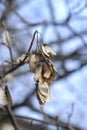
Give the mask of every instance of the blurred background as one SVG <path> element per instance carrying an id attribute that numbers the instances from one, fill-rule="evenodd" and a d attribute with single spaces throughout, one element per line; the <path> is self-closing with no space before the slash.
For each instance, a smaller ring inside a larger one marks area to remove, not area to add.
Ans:
<path id="1" fill-rule="evenodd" d="M 33 79 L 33 74 L 29 70 L 29 65 L 27 64 L 20 67 L 14 71 L 10 73 L 6 74 L 3 80 L 5 84 L 7 84 L 13 101 L 12 108 L 14 115 L 18 115 L 17 121 L 20 125 L 21 129 L 26 130 L 58 130 L 87 130 L 87 70 L 87 0 L 54 0 L 0 0 L 0 75 L 4 74 L 11 68 L 10 64 L 5 62 L 5 60 L 10 61 L 10 53 L 8 47 L 3 45 L 2 36 L 2 21 L 4 21 L 6 25 L 7 31 L 9 32 L 11 40 L 11 48 L 14 62 L 20 56 L 25 53 L 26 53 L 30 45 L 35 30 L 38 30 L 40 42 L 46 43 L 51 46 L 54 51 L 56 52 L 56 56 L 52 59 L 55 65 L 57 72 L 54 82 L 50 86 L 51 100 L 42 106 L 40 106 L 36 97 L 35 92 L 35 83 Z M 0 130 L 5 130 L 9 127 L 9 130 L 14 130 L 11 124 L 6 118 L 0 115 L 1 116 L 0 121 Z M 4 110 L 0 109 L 0 114 L 2 114 Z M 49 121 L 49 124 L 44 123 Z M 58 122 L 59 124 L 60 127 L 58 127 Z M 36 47 L 36 44 L 33 46 Z"/>

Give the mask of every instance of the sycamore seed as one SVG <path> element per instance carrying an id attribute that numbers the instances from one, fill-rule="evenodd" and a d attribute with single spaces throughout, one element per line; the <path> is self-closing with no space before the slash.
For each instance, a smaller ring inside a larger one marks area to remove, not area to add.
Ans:
<path id="1" fill-rule="evenodd" d="M 38 63 L 40 59 L 39 55 L 38 55 L 34 53 L 33 52 L 30 56 L 29 65 L 31 71 L 34 72 L 36 68 L 37 64 Z"/>
<path id="2" fill-rule="evenodd" d="M 38 86 L 36 90 L 36 93 L 38 100 L 41 106 L 42 105 L 44 104 L 44 103 L 49 101 L 50 99 L 50 92 L 49 87 L 47 82 L 40 83 L 39 81 Z"/>

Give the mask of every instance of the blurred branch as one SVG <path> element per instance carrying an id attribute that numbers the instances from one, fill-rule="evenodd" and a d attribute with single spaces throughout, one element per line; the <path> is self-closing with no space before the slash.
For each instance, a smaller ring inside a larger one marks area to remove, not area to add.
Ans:
<path id="1" fill-rule="evenodd" d="M 23 65 L 25 64 L 23 63 L 19 63 L 21 64 L 18 64 L 14 67 L 8 70 L 4 73 L 0 75 L 0 79 L 2 79 L 8 74 L 12 72 L 17 69 Z"/>
<path id="2" fill-rule="evenodd" d="M 31 120 L 42 123 L 43 124 L 48 124 L 52 125 L 56 127 L 56 121 L 52 121 L 50 122 L 44 121 L 37 119 L 29 117 L 21 116 L 17 116 L 16 114 L 16 118 L 26 120 Z M 59 121 L 58 126 L 59 127 L 64 128 L 68 128 L 70 130 L 75 130 L 78 129 L 74 127 L 74 126 L 66 124 L 67 123 L 63 123 Z M 80 129 L 79 128 L 79 130 L 80 130 Z"/>
<path id="3" fill-rule="evenodd" d="M 5 2 L 7 3 L 3 5 L 7 5 L 4 11 L 3 12 L 1 17 L 0 20 L 1 23 L 6 20 L 7 17 L 10 12 L 11 14 L 12 9 L 13 11 L 14 0 L 8 0 Z"/>
<path id="4" fill-rule="evenodd" d="M 5 108 L 7 112 L 11 122 L 12 122 L 13 126 L 14 126 L 15 130 L 19 130 L 16 120 L 9 106 L 5 106 Z"/>
<path id="5" fill-rule="evenodd" d="M 74 35 L 79 37 L 82 41 L 83 44 L 86 45 L 87 45 L 84 39 L 81 34 L 77 33 L 69 24 L 67 26 Z"/>
<path id="6" fill-rule="evenodd" d="M 25 64 L 24 61 L 26 60 L 27 56 L 27 54 L 28 56 L 30 52 L 35 39 L 36 33 L 38 36 L 38 32 L 37 29 L 34 33 L 30 44 L 25 57 L 22 62 L 16 65 L 14 63 L 14 67 L 12 66 L 13 67 L 6 72 L 2 74 L 1 73 L 0 79 L 4 78 L 7 74 L 12 72 L 19 68 L 20 67 Z M 11 57 L 13 61 L 12 55 L 12 53 L 11 51 Z M 13 62 L 12 63 L 13 65 Z"/>
<path id="7" fill-rule="evenodd" d="M 38 123 L 49 125 L 55 126 L 56 128 L 56 122 L 54 118 L 49 121 L 41 120 L 35 118 L 23 116 L 15 115 L 16 120 L 19 119 L 27 121 L 31 121 L 30 120 L 35 122 Z M 60 121 L 58 123 L 58 127 L 65 128 L 68 130 L 81 130 L 78 126 L 76 127 L 72 125 L 68 125 L 67 123 L 64 123 Z M 0 116 L 3 116 L 4 115 L 5 117 L 6 113 L 2 113 L 4 112 L 0 113 Z"/>
<path id="8" fill-rule="evenodd" d="M 22 118 L 24 120 L 33 120 L 37 122 L 40 122 L 44 124 L 48 124 L 56 126 L 56 123 L 54 122 L 41 121 L 41 120 L 29 117 L 21 116 L 17 116 L 16 114 L 16 118 Z M 66 128 L 68 126 L 62 123 L 59 123 L 59 126 L 62 127 Z"/>
<path id="9" fill-rule="evenodd" d="M 47 25 L 45 26 L 49 25 L 58 26 L 58 25 L 62 26 L 63 25 L 67 25 L 65 24 L 69 21 L 70 17 L 69 15 L 69 19 L 68 17 L 65 21 L 61 22 L 57 22 L 52 20 L 53 21 L 43 21 L 39 22 L 31 23 L 30 22 L 25 20 L 26 19 L 22 17 L 24 16 L 21 16 L 15 9 L 14 12 L 22 22 L 26 25 L 30 27 L 37 26 L 42 26 Z"/>
<path id="10" fill-rule="evenodd" d="M 81 64 L 77 69 L 69 71 L 66 70 L 64 74 L 62 75 L 58 75 L 58 78 L 55 79 L 58 80 L 64 78 L 65 78 L 71 74 L 79 70 L 83 67 L 87 65 L 87 60 L 86 62 Z"/>
<path id="11" fill-rule="evenodd" d="M 53 7 L 52 0 L 48 0 L 46 1 L 48 6 L 48 7 L 51 18 L 51 21 L 55 21 L 54 8 Z"/>
<path id="12" fill-rule="evenodd" d="M 85 2 L 84 0 L 84 4 L 81 8 L 80 5 L 81 3 L 82 5 L 82 3 L 78 1 L 79 2 L 75 2 L 77 3 L 72 7 L 70 9 L 70 5 L 68 5 L 72 2 L 69 3 L 69 0 L 65 0 L 66 2 L 66 4 L 68 8 L 69 12 L 72 16 L 79 15 L 87 6 L 86 0 Z M 76 8 L 80 7 L 78 10 L 73 12 L 73 10 L 78 9 Z"/>

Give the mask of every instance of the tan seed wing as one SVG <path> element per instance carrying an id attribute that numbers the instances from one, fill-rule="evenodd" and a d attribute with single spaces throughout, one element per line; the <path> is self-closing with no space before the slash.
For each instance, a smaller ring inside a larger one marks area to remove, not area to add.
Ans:
<path id="1" fill-rule="evenodd" d="M 34 76 L 34 81 L 39 82 L 37 81 L 42 82 L 43 81 L 42 76 L 42 66 L 40 65 L 38 65 L 35 71 Z"/>
<path id="2" fill-rule="evenodd" d="M 37 97 L 39 101 L 39 102 L 41 105 L 50 100 L 50 92 L 48 84 L 45 82 L 44 83 L 40 83 L 39 82 L 38 87 L 36 91 Z"/>
<path id="3" fill-rule="evenodd" d="M 42 73 L 43 77 L 48 79 L 49 78 L 51 74 L 51 70 L 50 69 L 46 63 L 44 63 L 43 66 L 42 71 L 43 69 Z"/>
<path id="4" fill-rule="evenodd" d="M 7 46 L 9 46 L 10 38 L 8 31 L 5 29 L 3 29 L 2 37 L 3 43 Z"/>
<path id="5" fill-rule="evenodd" d="M 50 90 L 47 82 L 43 82 L 45 83 L 39 83 L 39 90 L 40 94 L 44 96 L 47 102 L 48 101 L 50 100 Z"/>
<path id="6" fill-rule="evenodd" d="M 34 72 L 36 68 L 36 66 L 39 61 L 39 56 L 37 54 L 33 53 L 30 55 L 29 66 L 31 71 Z"/>

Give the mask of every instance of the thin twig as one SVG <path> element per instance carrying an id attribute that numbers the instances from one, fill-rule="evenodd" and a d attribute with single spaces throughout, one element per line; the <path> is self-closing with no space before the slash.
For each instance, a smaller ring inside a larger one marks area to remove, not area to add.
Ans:
<path id="1" fill-rule="evenodd" d="M 18 64 L 14 67 L 5 72 L 4 74 L 0 75 L 0 79 L 3 79 L 7 74 L 12 72 L 17 69 L 23 65 L 24 65 L 24 63 L 20 63 Z"/>
<path id="2" fill-rule="evenodd" d="M 37 119 L 30 117 L 21 116 L 15 115 L 16 118 L 26 120 L 31 120 L 45 124 L 55 126 L 57 126 L 56 123 L 57 122 L 51 121 L 50 122 Z M 58 122 L 58 126 L 63 128 L 67 128 L 71 130 L 75 130 L 74 126 L 68 125 L 61 122 Z M 73 129 L 70 129 L 71 128 Z"/>
<path id="3" fill-rule="evenodd" d="M 10 0 L 6 1 L 8 2 L 8 7 L 7 5 L 1 16 L 0 21 L 1 22 L 5 21 L 8 15 L 13 11 L 13 7 L 14 1 L 12 0 L 8 1 Z"/>
<path id="4" fill-rule="evenodd" d="M 11 61 L 13 63 L 13 56 L 11 47 L 8 47 L 10 55 Z M 12 69 L 14 66 L 14 64 L 10 64 L 12 65 Z"/>
<path id="5" fill-rule="evenodd" d="M 18 125 L 14 116 L 9 106 L 5 106 L 5 108 L 7 112 L 11 122 L 15 129 L 15 130 L 19 130 Z"/>
<path id="6" fill-rule="evenodd" d="M 38 35 L 38 31 L 36 30 L 33 35 L 33 37 L 31 43 L 29 47 L 28 51 L 29 53 L 31 49 L 34 42 L 34 40 L 37 33 Z"/>
<path id="7" fill-rule="evenodd" d="M 56 116 L 56 122 L 57 130 L 59 130 L 59 123 L 58 116 Z"/>
<path id="8" fill-rule="evenodd" d="M 18 63 L 14 62 L 9 62 L 11 61 L 4 60 L 4 62 L 15 65 L 18 65 Z"/>
<path id="9" fill-rule="evenodd" d="M 71 113 L 68 114 L 68 124 L 70 124 L 70 120 L 73 114 L 74 108 L 74 104 L 72 102 L 71 107 Z"/>
<path id="10" fill-rule="evenodd" d="M 37 30 L 36 30 L 33 35 L 33 37 L 30 45 L 26 55 L 23 61 L 24 62 L 26 60 L 27 56 L 27 54 L 29 54 L 31 49 L 34 42 L 35 37 L 38 32 Z"/>

